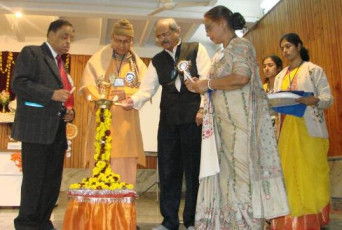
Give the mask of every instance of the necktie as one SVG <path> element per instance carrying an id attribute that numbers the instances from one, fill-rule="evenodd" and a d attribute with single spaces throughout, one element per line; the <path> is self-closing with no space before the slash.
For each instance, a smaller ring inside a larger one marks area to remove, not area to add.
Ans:
<path id="1" fill-rule="evenodd" d="M 62 61 L 61 56 L 57 55 L 56 59 L 58 64 L 59 72 L 63 85 L 64 89 L 70 91 L 72 87 L 68 79 L 68 77 L 64 68 L 63 62 Z M 72 109 L 74 106 L 74 99 L 73 92 L 65 103 L 64 101 L 64 106 L 68 109 Z"/>

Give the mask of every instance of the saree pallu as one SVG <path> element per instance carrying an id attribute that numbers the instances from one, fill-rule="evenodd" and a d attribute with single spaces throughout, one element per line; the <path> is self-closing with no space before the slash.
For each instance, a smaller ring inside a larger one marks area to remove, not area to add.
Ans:
<path id="1" fill-rule="evenodd" d="M 329 143 L 328 139 L 313 137 L 309 136 L 306 128 L 304 119 L 287 114 L 281 128 L 281 132 L 279 140 L 279 149 L 287 193 L 290 209 L 290 215 L 278 218 L 272 220 L 271 229 L 292 230 L 300 230 L 308 229 L 313 230 L 318 229 L 329 222 L 329 203 L 330 199 L 329 188 L 329 168 L 327 160 L 327 155 L 329 147 Z"/>

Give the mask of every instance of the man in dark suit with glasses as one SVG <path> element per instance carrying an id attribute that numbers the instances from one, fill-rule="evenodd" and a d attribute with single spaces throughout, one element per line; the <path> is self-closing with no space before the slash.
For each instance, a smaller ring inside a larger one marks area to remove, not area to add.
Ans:
<path id="1" fill-rule="evenodd" d="M 17 97 L 17 108 L 12 133 L 12 137 L 22 142 L 22 160 L 23 178 L 21 190 L 21 200 L 19 214 L 14 223 L 16 230 L 49 230 L 54 229 L 50 216 L 58 198 L 62 177 L 64 154 L 67 148 L 66 131 L 66 123 L 74 119 L 73 102 L 73 96 L 71 91 L 72 83 L 65 70 L 60 56 L 68 52 L 70 48 L 70 44 L 74 34 L 73 26 L 68 21 L 56 20 L 50 24 L 47 34 L 47 41 L 40 46 L 27 46 L 23 48 L 16 62 L 12 83 L 12 88 Z"/>

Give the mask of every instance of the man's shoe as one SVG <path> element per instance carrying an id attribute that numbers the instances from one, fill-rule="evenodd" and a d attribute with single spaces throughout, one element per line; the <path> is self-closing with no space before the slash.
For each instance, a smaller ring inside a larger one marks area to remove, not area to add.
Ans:
<path id="1" fill-rule="evenodd" d="M 154 228 L 151 229 L 153 230 L 169 230 L 169 229 L 162 225 L 160 225 Z"/>

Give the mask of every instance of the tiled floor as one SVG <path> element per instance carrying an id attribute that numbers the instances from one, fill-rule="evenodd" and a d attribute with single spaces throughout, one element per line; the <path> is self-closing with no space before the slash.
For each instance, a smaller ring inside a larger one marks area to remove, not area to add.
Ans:
<path id="1" fill-rule="evenodd" d="M 153 192 L 149 192 L 144 194 L 136 201 L 137 211 L 137 221 L 139 226 L 141 230 L 149 230 L 153 227 L 157 225 L 161 222 L 162 218 L 159 211 L 159 204 L 157 198 L 157 194 Z M 331 221 L 330 225 L 323 229 L 336 230 L 342 230 L 342 199 L 333 199 L 332 206 Z M 18 212 L 18 208 L 0 208 L 0 230 L 13 230 L 13 220 L 16 216 Z M 67 203 L 67 197 L 65 192 L 61 192 L 58 206 L 54 210 L 52 217 L 52 221 L 57 229 L 62 230 L 63 221 L 65 208 Z M 180 230 L 185 230 L 184 226 L 180 226 Z M 181 207 L 184 205 L 182 203 Z M 179 211 L 182 213 L 182 210 Z"/>

